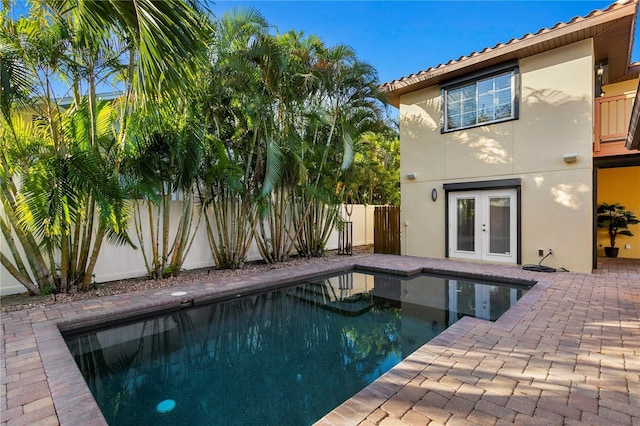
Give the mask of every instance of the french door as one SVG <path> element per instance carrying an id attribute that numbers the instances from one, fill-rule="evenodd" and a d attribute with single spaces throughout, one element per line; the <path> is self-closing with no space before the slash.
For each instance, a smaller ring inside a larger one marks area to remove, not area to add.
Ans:
<path id="1" fill-rule="evenodd" d="M 495 321 L 507 308 L 512 306 L 517 302 L 519 290 L 515 288 L 497 287 L 473 283 L 468 281 L 461 281 L 450 279 L 448 282 L 448 302 L 449 316 L 448 325 L 451 325 L 464 316 L 474 316 L 480 319 Z"/>
<path id="2" fill-rule="evenodd" d="M 449 216 L 448 220 L 449 230 L 449 257 L 496 261 L 500 262 L 517 263 L 517 194 L 515 189 L 503 189 L 499 190 L 486 190 L 449 192 Z"/>

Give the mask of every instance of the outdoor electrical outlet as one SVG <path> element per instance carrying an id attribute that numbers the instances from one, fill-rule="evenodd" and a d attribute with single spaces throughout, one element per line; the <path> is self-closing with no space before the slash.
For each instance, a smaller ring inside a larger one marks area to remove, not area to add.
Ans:
<path id="1" fill-rule="evenodd" d="M 539 257 L 543 257 L 544 255 L 544 249 L 538 249 L 538 255 Z"/>

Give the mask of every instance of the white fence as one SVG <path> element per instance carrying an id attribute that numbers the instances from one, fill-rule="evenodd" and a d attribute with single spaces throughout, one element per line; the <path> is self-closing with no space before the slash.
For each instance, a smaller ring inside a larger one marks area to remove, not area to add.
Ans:
<path id="1" fill-rule="evenodd" d="M 127 246 L 113 246 L 105 242 L 100 253 L 94 272 L 95 276 L 95 281 L 99 283 L 123 279 L 146 276 L 146 269 L 142 252 Z M 375 206 L 354 205 L 350 220 L 353 222 L 353 246 L 373 244 L 373 214 Z M 210 250 L 204 225 L 201 225 L 183 265 L 184 269 L 194 269 L 213 266 L 214 262 Z M 7 295 L 25 292 L 26 290 L 4 267 L 0 266 L 0 295 Z M 177 224 L 180 216 L 181 202 L 176 200 L 172 205 L 172 223 Z M 334 230 L 327 244 L 327 250 L 338 249 L 338 231 Z M 247 260 L 252 261 L 261 259 L 254 242 L 251 247 Z M 137 246 L 137 239 L 132 222 L 129 235 Z M 3 238 L 1 242 L 1 250 L 5 255 L 8 251 Z M 342 217 L 347 218 L 343 211 Z"/>

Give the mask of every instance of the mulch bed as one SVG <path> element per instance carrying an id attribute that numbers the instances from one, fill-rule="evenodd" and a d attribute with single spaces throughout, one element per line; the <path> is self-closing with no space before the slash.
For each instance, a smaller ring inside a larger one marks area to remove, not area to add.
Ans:
<path id="1" fill-rule="evenodd" d="M 146 277 L 142 277 L 113 281 L 98 284 L 97 288 L 73 293 L 43 295 L 39 296 L 29 296 L 27 292 L 0 297 L 0 312 L 9 312 L 27 309 L 42 308 L 54 304 L 95 298 L 170 286 L 218 278 L 248 274 L 268 270 L 285 268 L 299 265 L 330 261 L 339 257 L 343 257 L 334 250 L 325 252 L 322 257 L 316 258 L 295 257 L 285 262 L 274 264 L 267 264 L 261 261 L 246 263 L 242 269 L 231 270 L 227 269 L 203 268 L 183 271 L 179 276 L 156 280 Z M 362 256 L 373 252 L 373 246 L 358 246 L 353 248 L 353 256 Z"/>

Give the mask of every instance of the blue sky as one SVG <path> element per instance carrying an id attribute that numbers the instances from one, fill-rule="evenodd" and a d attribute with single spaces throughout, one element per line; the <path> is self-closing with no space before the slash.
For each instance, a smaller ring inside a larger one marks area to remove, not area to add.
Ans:
<path id="1" fill-rule="evenodd" d="M 576 16 L 586 16 L 591 10 L 607 8 L 613 1 L 259 1 L 229 1 L 221 0 L 210 6 L 215 16 L 221 16 L 227 10 L 237 7 L 252 7 L 260 11 L 267 21 L 283 32 L 293 29 L 308 35 L 314 34 L 320 37 L 327 45 L 346 44 L 354 48 L 360 59 L 372 65 L 378 70 L 380 82 L 388 82 L 488 47 L 535 32 L 544 27 L 551 27 L 559 22 L 566 22 Z M 632 61 L 640 61 L 640 47 L 634 49 Z M 640 44 L 640 36 L 637 31 L 635 38 Z"/>

